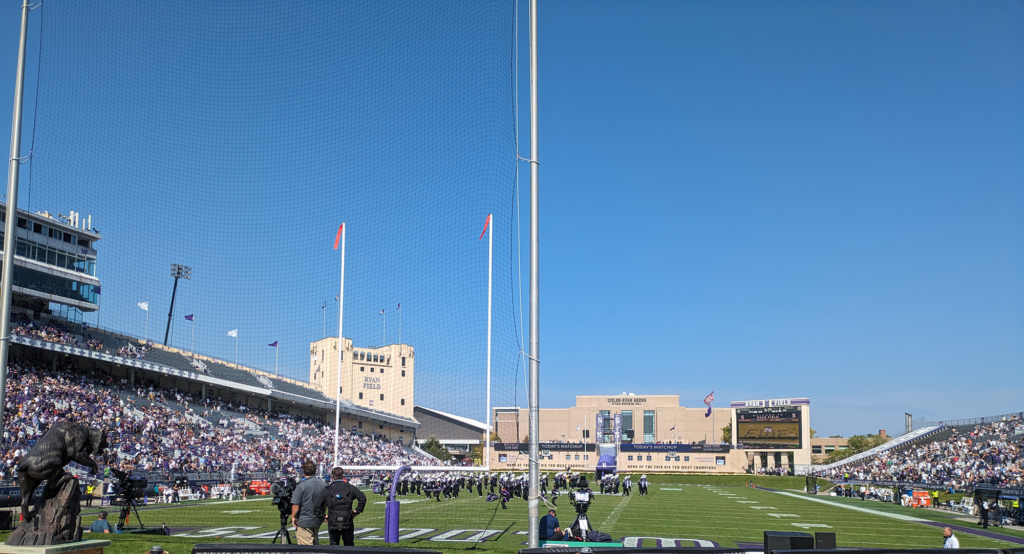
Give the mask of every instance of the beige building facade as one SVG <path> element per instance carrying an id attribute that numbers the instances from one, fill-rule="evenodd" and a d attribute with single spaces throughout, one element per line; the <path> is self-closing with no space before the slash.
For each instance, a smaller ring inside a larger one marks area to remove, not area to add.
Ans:
<path id="1" fill-rule="evenodd" d="M 620 442 L 626 444 L 657 443 L 722 443 L 722 427 L 728 426 L 731 420 L 731 410 L 727 408 L 715 408 L 712 417 L 705 417 L 706 407 L 688 408 L 679 404 L 679 395 L 639 395 L 627 393 L 618 395 L 576 396 L 576 406 L 568 408 L 542 409 L 540 421 L 540 441 L 545 442 L 570 442 L 613 443 L 616 415 L 620 421 Z M 494 408 L 495 431 L 502 441 L 512 442 L 525 439 L 528 424 L 528 410 L 516 408 Z M 597 430 L 598 414 L 602 414 L 602 428 Z"/>
<path id="2" fill-rule="evenodd" d="M 351 339 L 346 338 L 341 342 L 342 348 L 340 360 L 341 376 L 340 397 L 351 404 L 377 411 L 413 418 L 414 394 L 414 348 L 404 344 L 393 344 L 378 348 L 365 348 L 355 347 Z M 310 343 L 310 364 L 309 383 L 329 398 L 335 398 L 335 388 L 338 382 L 339 352 L 339 341 L 337 337 L 330 337 Z"/>
<path id="3" fill-rule="evenodd" d="M 729 408 L 713 408 L 708 416 L 707 406 L 689 407 L 679 405 L 679 395 L 642 395 L 623 393 L 618 395 L 578 396 L 574 407 L 540 410 L 541 471 L 594 471 L 603 454 L 613 456 L 619 472 L 743 473 L 779 467 L 798 471 L 811 462 L 809 400 L 803 398 L 732 402 Z M 493 446 L 490 459 L 492 469 L 520 471 L 527 469 L 528 410 L 514 407 L 493 408 L 494 429 L 501 442 Z M 737 438 L 737 425 L 745 435 Z"/>

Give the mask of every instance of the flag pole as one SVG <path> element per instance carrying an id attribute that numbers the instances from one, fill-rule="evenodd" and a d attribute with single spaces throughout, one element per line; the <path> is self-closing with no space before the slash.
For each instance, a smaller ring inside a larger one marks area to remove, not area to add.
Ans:
<path id="1" fill-rule="evenodd" d="M 386 309 L 382 309 L 383 323 L 382 338 L 382 342 L 381 347 L 386 346 Z"/>
<path id="2" fill-rule="evenodd" d="M 712 422 L 712 436 L 714 441 L 717 445 L 717 430 L 715 427 L 715 420 L 713 408 L 714 396 L 714 387 L 713 385 L 712 394 L 712 400 L 709 406 L 711 410 Z"/>
<path id="3" fill-rule="evenodd" d="M 339 235 L 336 239 L 335 246 L 337 250 L 339 238 L 341 246 L 340 278 L 339 305 L 338 340 L 338 365 L 336 371 L 336 388 L 335 392 L 336 400 L 335 425 L 334 452 L 334 464 L 336 467 L 339 463 L 338 449 L 339 445 L 340 421 L 340 407 L 341 375 L 343 356 L 343 349 L 344 345 L 342 332 L 343 316 L 344 287 L 345 265 L 345 238 L 346 232 L 344 223 L 342 223 L 339 229 Z"/>
<path id="4" fill-rule="evenodd" d="M 326 301 L 325 301 L 322 308 L 322 315 L 323 319 L 322 328 L 322 339 L 325 338 L 326 313 Z"/>
<path id="5" fill-rule="evenodd" d="M 493 227 L 492 214 L 489 214 L 487 219 L 489 244 L 488 255 L 488 307 L 487 312 L 488 316 L 487 323 L 487 389 L 486 393 L 487 419 L 486 456 L 485 467 L 490 469 L 491 431 L 491 369 L 492 347 L 492 279 L 493 257 Z"/>
<path id="6" fill-rule="evenodd" d="M 190 344 L 191 356 L 194 360 L 195 357 L 194 352 L 194 315 L 191 321 L 191 337 Z"/>
<path id="7" fill-rule="evenodd" d="M 147 304 L 146 302 L 147 309 L 145 310 L 147 315 L 146 316 L 146 327 L 145 340 L 147 347 L 148 345 L 148 332 L 149 310 L 149 303 L 150 299 L 148 297 L 147 299 Z"/>
<path id="8" fill-rule="evenodd" d="M 235 361 L 236 369 L 238 369 L 239 368 L 238 363 L 238 339 L 237 332 L 235 336 L 236 340 L 235 357 Z"/>
<path id="9" fill-rule="evenodd" d="M 275 376 L 279 376 L 278 370 L 279 348 L 279 341 L 275 347 Z"/>

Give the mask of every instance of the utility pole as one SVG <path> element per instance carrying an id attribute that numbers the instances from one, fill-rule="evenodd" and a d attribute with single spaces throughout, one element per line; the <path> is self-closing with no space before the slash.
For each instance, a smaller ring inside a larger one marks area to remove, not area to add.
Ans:
<path id="1" fill-rule="evenodd" d="M 182 278 L 190 281 L 191 273 L 191 267 L 177 264 L 171 264 L 171 274 L 174 279 L 174 286 L 172 292 L 172 297 L 168 319 L 167 327 L 165 333 L 164 346 L 167 346 L 169 335 L 169 331 L 171 326 L 176 295 L 176 291 L 178 284 L 178 280 Z"/>

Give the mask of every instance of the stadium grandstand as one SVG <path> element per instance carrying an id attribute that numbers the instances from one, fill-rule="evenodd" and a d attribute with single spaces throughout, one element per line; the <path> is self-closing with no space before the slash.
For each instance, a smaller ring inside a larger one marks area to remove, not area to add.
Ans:
<path id="1" fill-rule="evenodd" d="M 1004 487 L 1024 487 L 1024 459 L 1021 452 L 1024 445 L 1024 412 L 1004 415 L 923 427 L 880 446 L 832 464 L 815 468 L 815 473 L 832 481 L 851 481 L 855 483 L 889 485 L 896 483 L 918 487 L 969 491 L 980 485 Z"/>
<path id="2" fill-rule="evenodd" d="M 5 444 L 0 470 L 0 479 L 9 479 L 20 456 L 56 421 L 110 422 L 107 464 L 155 482 L 165 482 L 177 475 L 191 474 L 190 479 L 229 482 L 234 474 L 245 474 L 255 479 L 271 478 L 278 473 L 294 474 L 302 460 L 310 459 L 322 466 L 329 466 L 334 436 L 333 425 L 326 424 L 295 400 L 253 405 L 254 387 L 235 383 L 235 389 L 217 389 L 218 394 L 203 396 L 195 381 L 181 373 L 167 374 L 150 369 L 141 371 L 134 383 L 122 374 L 110 371 L 112 364 L 70 353 L 66 359 L 55 351 L 48 365 L 41 361 L 43 349 L 31 352 L 22 346 L 20 360 L 10 365 L 8 387 L 9 406 L 4 434 Z M 351 429 L 343 428 L 340 435 L 342 463 L 357 465 L 438 465 L 437 460 L 390 437 L 377 426 Z"/>

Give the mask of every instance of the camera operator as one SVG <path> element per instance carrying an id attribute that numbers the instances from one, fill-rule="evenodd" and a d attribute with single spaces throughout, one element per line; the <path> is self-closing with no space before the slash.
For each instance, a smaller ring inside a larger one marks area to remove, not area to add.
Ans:
<path id="1" fill-rule="evenodd" d="M 344 546 L 354 546 L 354 530 L 353 521 L 363 510 L 366 504 L 366 498 L 364 493 L 344 479 L 344 468 L 336 467 L 331 470 L 330 476 L 333 482 L 321 491 L 315 502 L 319 513 L 323 514 L 326 508 L 325 518 L 328 523 L 328 529 L 331 545 L 335 546 L 339 545 L 339 540 L 343 541 Z M 357 505 L 353 508 L 353 500 L 358 501 Z"/>
<path id="2" fill-rule="evenodd" d="M 564 535 L 560 528 L 555 509 L 549 509 L 548 514 L 542 517 L 539 524 L 539 536 L 540 540 L 562 540 Z"/>
<path id="3" fill-rule="evenodd" d="M 316 501 L 317 497 L 327 485 L 323 480 L 315 476 L 316 464 L 308 459 L 302 465 L 302 470 L 305 477 L 296 487 L 292 495 L 291 504 L 292 525 L 296 527 L 296 540 L 299 545 L 318 545 L 318 533 L 322 518 L 317 516 L 316 510 L 317 506 Z"/>

